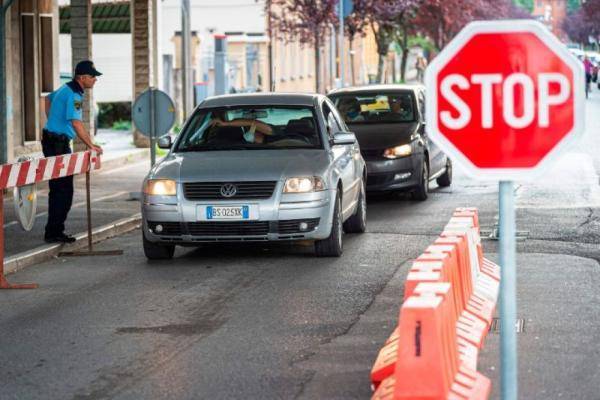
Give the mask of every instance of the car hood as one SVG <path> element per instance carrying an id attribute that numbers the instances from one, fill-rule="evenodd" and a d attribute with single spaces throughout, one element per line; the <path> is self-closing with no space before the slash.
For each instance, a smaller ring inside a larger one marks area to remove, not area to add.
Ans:
<path id="1" fill-rule="evenodd" d="M 360 145 L 361 150 L 375 150 L 387 148 L 410 143 L 412 134 L 416 132 L 419 126 L 417 121 L 412 123 L 397 123 L 375 124 L 348 124 L 350 131 L 354 132 Z"/>
<path id="2" fill-rule="evenodd" d="M 329 164 L 328 154 L 325 150 L 305 149 L 295 150 L 269 150 L 217 151 L 178 153 L 165 158 L 152 172 L 152 177 L 178 179 L 183 182 L 198 181 L 211 181 L 215 182 L 228 181 L 269 180 L 280 180 L 286 177 L 320 175 L 324 174 Z"/>

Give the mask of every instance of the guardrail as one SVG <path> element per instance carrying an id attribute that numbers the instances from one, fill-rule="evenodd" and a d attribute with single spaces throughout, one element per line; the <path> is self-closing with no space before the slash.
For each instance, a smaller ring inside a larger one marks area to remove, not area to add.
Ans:
<path id="1" fill-rule="evenodd" d="M 0 165 L 0 285 L 0 289 L 30 289 L 39 287 L 36 283 L 18 284 L 12 284 L 7 281 L 4 275 L 4 190 L 17 187 L 21 187 L 34 184 L 38 182 L 85 173 L 86 177 L 87 208 L 88 214 L 88 248 L 92 248 L 90 198 L 90 171 L 100 169 L 102 164 L 100 158 L 93 150 L 75 153 L 51 157 L 35 159 L 16 163 Z"/>
<path id="2" fill-rule="evenodd" d="M 371 372 L 371 380 L 374 393 L 372 399 L 488 399 L 491 389 L 491 381 L 477 371 L 477 358 L 491 325 L 498 295 L 500 280 L 500 267 L 484 257 L 480 241 L 478 212 L 473 208 L 458 208 L 454 213 L 441 235 L 414 261 L 406 278 L 403 303 L 401 307 L 398 325 L 379 353 Z"/>

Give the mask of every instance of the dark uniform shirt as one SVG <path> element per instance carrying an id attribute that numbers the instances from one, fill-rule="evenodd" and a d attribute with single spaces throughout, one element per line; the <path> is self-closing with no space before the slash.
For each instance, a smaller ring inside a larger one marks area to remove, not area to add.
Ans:
<path id="1" fill-rule="evenodd" d="M 72 120 L 82 120 L 82 104 L 84 91 L 76 81 L 72 80 L 50 94 L 49 97 L 51 104 L 46 125 L 44 129 L 55 134 L 63 135 L 70 139 L 75 139 L 76 133 L 72 125 Z"/>

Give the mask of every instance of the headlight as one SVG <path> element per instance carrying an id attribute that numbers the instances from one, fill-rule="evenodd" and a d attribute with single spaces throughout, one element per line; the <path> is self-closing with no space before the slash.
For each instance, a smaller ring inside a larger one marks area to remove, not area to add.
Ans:
<path id="1" fill-rule="evenodd" d="M 412 153 L 412 149 L 410 144 L 406 144 L 404 145 L 398 146 L 391 148 L 386 149 L 384 152 L 383 156 L 386 158 L 393 159 L 410 155 Z"/>
<path id="2" fill-rule="evenodd" d="M 144 193 L 150 195 L 155 195 L 172 196 L 176 195 L 176 188 L 177 186 L 175 180 L 161 179 L 150 179 L 152 180 L 147 180 L 144 189 Z"/>
<path id="3" fill-rule="evenodd" d="M 295 177 L 293 178 L 288 178 L 285 183 L 283 191 L 285 193 L 304 193 L 320 191 L 325 190 L 325 186 L 323 180 L 319 177 Z"/>

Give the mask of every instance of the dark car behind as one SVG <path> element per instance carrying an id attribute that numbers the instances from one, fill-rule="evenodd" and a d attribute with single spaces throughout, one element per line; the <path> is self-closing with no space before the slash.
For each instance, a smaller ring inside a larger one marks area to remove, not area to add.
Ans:
<path id="1" fill-rule="evenodd" d="M 429 182 L 435 178 L 439 186 L 450 186 L 452 177 L 452 162 L 429 139 L 425 130 L 425 91 L 422 85 L 372 85 L 369 86 L 339 89 L 329 94 L 349 128 L 357 137 L 363 157 L 367 164 L 367 191 L 411 191 L 415 199 L 424 200 L 428 197 Z"/>

